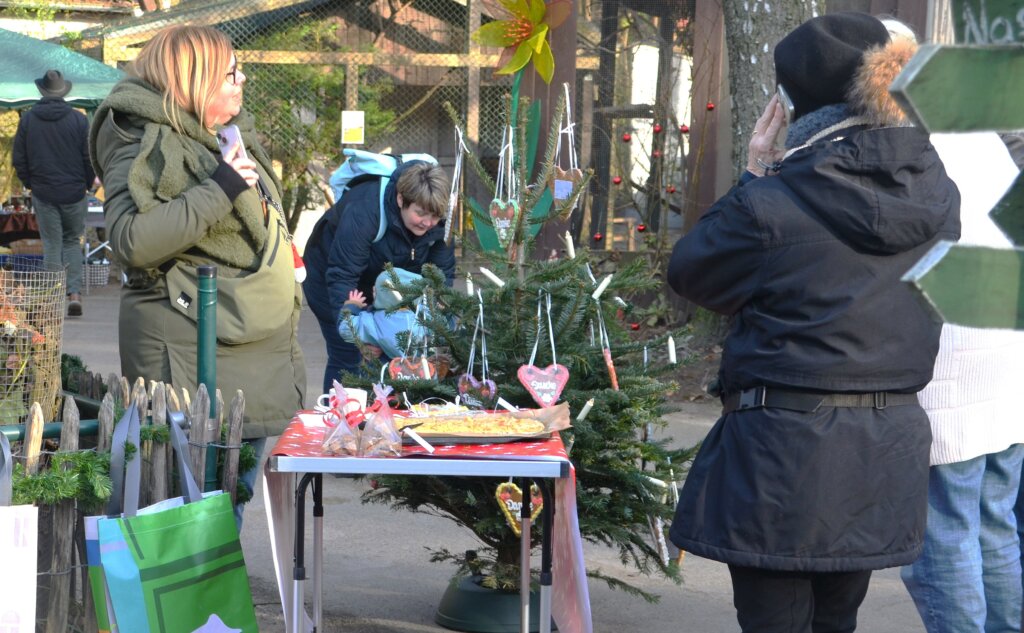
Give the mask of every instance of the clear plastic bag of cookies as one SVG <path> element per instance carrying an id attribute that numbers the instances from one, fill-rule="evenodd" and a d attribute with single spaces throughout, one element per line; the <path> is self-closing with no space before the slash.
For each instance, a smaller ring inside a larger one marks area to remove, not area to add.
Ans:
<path id="1" fill-rule="evenodd" d="M 402 449 L 402 439 L 395 425 L 394 416 L 389 397 L 392 387 L 375 384 L 374 389 L 376 400 L 374 407 L 375 413 L 368 418 L 361 433 L 359 454 L 364 457 L 397 457 L 401 455 Z"/>
<path id="2" fill-rule="evenodd" d="M 356 456 L 359 452 L 359 431 L 358 426 L 350 426 L 346 419 L 333 410 L 324 413 L 324 421 L 328 428 L 325 434 L 322 449 L 325 454 L 332 455 L 347 455 Z"/>

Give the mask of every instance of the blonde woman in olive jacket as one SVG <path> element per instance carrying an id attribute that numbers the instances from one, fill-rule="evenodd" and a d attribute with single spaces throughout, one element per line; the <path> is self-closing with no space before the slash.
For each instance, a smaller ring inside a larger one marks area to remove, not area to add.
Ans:
<path id="1" fill-rule="evenodd" d="M 218 267 L 218 300 L 217 385 L 228 398 L 240 388 L 246 396 L 245 438 L 254 439 L 279 434 L 302 403 L 305 390 L 304 361 L 295 335 L 302 300 L 291 255 L 291 240 L 279 211 L 280 185 L 271 168 L 271 161 L 256 139 L 251 117 L 241 109 L 244 77 L 225 35 L 209 27 L 173 26 L 162 31 L 142 49 L 127 78 L 118 84 L 98 109 L 90 133 L 92 160 L 106 187 L 105 220 L 112 246 L 127 275 L 120 308 L 119 339 L 122 371 L 128 379 L 160 380 L 194 391 L 196 384 L 197 344 L 195 266 L 212 263 Z M 240 127 L 248 158 L 237 147 L 221 159 L 214 132 L 230 122 Z"/>

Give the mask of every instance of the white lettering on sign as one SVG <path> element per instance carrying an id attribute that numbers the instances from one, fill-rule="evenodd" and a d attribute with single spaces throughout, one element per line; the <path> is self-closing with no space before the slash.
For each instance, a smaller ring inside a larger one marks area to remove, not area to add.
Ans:
<path id="1" fill-rule="evenodd" d="M 557 387 L 556 383 L 552 381 L 545 381 L 543 382 L 534 380 L 530 383 L 532 387 L 536 390 L 547 389 L 556 389 Z"/>
<path id="2" fill-rule="evenodd" d="M 970 2 L 965 2 L 962 13 L 964 31 L 961 39 L 964 44 L 996 45 L 1001 44 L 1011 44 L 1024 41 L 1024 8 L 1019 9 L 1012 20 L 1002 15 L 989 19 L 987 0 L 978 0 L 977 12 Z"/>

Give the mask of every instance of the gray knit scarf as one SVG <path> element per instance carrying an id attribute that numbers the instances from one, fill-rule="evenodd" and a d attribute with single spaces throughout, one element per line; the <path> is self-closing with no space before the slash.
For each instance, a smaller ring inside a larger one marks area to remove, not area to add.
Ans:
<path id="1" fill-rule="evenodd" d="M 835 125 L 854 115 L 846 104 L 834 104 L 825 106 L 802 116 L 790 124 L 787 133 L 785 144 L 786 149 L 790 149 L 804 145 L 817 133 Z"/>

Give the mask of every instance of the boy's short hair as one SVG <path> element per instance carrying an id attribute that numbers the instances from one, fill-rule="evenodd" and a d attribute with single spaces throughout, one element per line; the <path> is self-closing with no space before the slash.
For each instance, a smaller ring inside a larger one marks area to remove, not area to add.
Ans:
<path id="1" fill-rule="evenodd" d="M 392 286 L 392 278 L 389 270 L 384 270 L 377 277 L 375 284 L 374 308 L 380 310 L 388 310 L 398 305 L 401 300 L 400 294 Z M 399 284 L 406 285 L 422 278 L 420 275 L 401 268 L 394 268 L 394 273 L 397 273 Z"/>
<path id="2" fill-rule="evenodd" d="M 400 175 L 396 185 L 397 193 L 401 195 L 406 206 L 413 203 L 419 204 L 429 215 L 441 219 L 446 217 L 450 186 L 448 176 L 440 166 L 421 161 L 411 163 Z"/>

